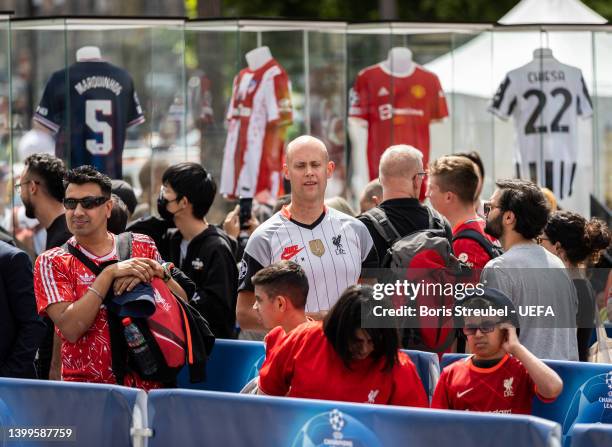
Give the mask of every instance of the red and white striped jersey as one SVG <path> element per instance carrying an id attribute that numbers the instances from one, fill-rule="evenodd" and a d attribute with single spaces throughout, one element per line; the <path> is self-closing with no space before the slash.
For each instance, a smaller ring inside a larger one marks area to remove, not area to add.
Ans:
<path id="1" fill-rule="evenodd" d="M 47 307 L 55 303 L 77 301 L 86 293 L 88 288 L 97 277 L 76 258 L 59 246 L 44 252 L 37 258 L 34 273 L 34 284 L 38 313 L 45 316 Z M 102 305 L 92 325 L 78 341 L 71 343 L 63 338 L 61 332 L 57 331 L 62 340 L 61 358 L 62 362 L 62 379 L 68 381 L 107 383 L 115 384 L 116 380 L 112 371 L 112 358 L 110 348 L 110 337 L 106 306 Z M 132 256 L 149 258 L 161 262 L 161 258 L 153 240 L 149 236 L 133 233 Z M 80 250 L 97 264 L 117 259 L 116 240 L 110 253 L 101 257 L 98 257 L 79 246 L 74 237 L 67 242 Z M 147 389 L 160 388 L 160 383 L 142 380 L 138 377 L 127 374 L 124 385 Z"/>
<path id="2" fill-rule="evenodd" d="M 287 72 L 272 58 L 268 63 L 256 70 L 245 68 L 234 78 L 232 98 L 228 109 L 227 118 L 229 124 L 223 160 L 220 190 L 221 194 L 233 197 L 251 197 L 262 191 L 269 191 L 272 199 L 277 197 L 281 187 L 281 174 L 285 136 L 283 127 L 292 123 L 292 108 L 290 94 L 291 87 Z"/>

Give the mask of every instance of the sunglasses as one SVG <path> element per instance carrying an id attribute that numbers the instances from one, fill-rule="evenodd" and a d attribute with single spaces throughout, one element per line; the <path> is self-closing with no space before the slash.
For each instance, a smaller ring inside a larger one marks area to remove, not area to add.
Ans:
<path id="1" fill-rule="evenodd" d="M 502 208 L 499 206 L 494 205 L 490 202 L 485 202 L 483 205 L 483 210 L 485 215 L 487 215 L 490 213 L 492 209 L 497 208 Z"/>
<path id="2" fill-rule="evenodd" d="M 88 196 L 81 199 L 69 198 L 64 198 L 63 203 L 64 207 L 69 210 L 73 210 L 77 208 L 79 203 L 85 209 L 92 209 L 100 206 L 107 202 L 110 198 L 103 196 L 98 196 L 96 197 L 92 196 Z"/>
<path id="3" fill-rule="evenodd" d="M 489 333 L 494 332 L 497 323 L 492 321 L 484 321 L 479 325 L 467 325 L 462 329 L 464 334 L 467 336 L 474 335 L 478 329 L 482 334 Z"/>

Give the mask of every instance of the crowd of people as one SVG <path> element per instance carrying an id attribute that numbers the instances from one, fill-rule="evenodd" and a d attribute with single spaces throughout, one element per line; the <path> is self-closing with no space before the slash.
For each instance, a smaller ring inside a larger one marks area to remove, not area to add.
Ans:
<path id="1" fill-rule="evenodd" d="M 379 178 L 367 184 L 359 196 L 358 214 L 344 198 L 326 198 L 326 185 L 335 168 L 323 143 L 312 136 L 300 136 L 288 144 L 283 174 L 291 190 L 275 204 L 255 204 L 250 218 L 242 223 L 238 206 L 220 223 L 209 222 L 206 217 L 217 195 L 215 179 L 198 163 L 182 163 L 162 167 L 157 178 L 148 178 L 147 189 L 160 188 L 156 214 L 147 204 L 139 204 L 129 184 L 111 179 L 87 165 L 66 170 L 62 161 L 50 154 L 29 155 L 16 188 L 29 218 L 36 218 L 46 231 L 45 250 L 34 261 L 5 237 L 0 243 L 0 376 L 107 383 L 115 383 L 108 300 L 135 290 L 140 284 L 164 284 L 172 293 L 202 314 L 215 337 L 266 340 L 266 358 L 250 393 L 424 407 L 430 404 L 413 363 L 401 348 L 415 348 L 443 352 L 464 352 L 473 354 L 443 370 L 431 403 L 434 408 L 530 414 L 533 395 L 544 401 L 554 400 L 564 387 L 560 377 L 540 359 L 587 361 L 595 325 L 612 315 L 611 236 L 605 222 L 553 207 L 549 195 L 531 181 L 499 178 L 490 200 L 481 200 L 485 171 L 476 152 L 443 156 L 424 167 L 422 152 L 408 145 L 389 146 L 380 159 Z M 450 303 L 469 309 L 514 309 L 513 317 L 496 317 L 476 312 L 448 325 L 446 319 L 436 327 L 378 327 L 364 324 L 363 313 L 373 299 L 373 285 L 382 278 L 381 269 L 419 267 L 434 271 L 446 270 L 449 259 L 465 273 L 460 280 L 485 287 Z M 554 307 L 556 324 L 548 326 L 516 310 L 527 306 Z M 143 378 L 135 371 L 127 371 L 120 383 L 149 390 L 176 384 Z M 117 247 L 118 234 L 132 232 L 130 257 L 123 260 Z M 81 261 L 81 255 L 96 265 L 97 275 Z M 422 249 L 417 240 L 431 245 L 431 250 Z"/>

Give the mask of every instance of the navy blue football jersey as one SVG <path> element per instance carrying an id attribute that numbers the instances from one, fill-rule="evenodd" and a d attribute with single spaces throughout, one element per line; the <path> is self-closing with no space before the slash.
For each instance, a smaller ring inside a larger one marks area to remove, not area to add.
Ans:
<path id="1" fill-rule="evenodd" d="M 34 120 L 52 131 L 57 132 L 56 155 L 64 160 L 69 161 L 72 168 L 87 164 L 91 165 L 112 178 L 122 178 L 122 154 L 127 128 L 143 122 L 144 116 L 130 75 L 123 69 L 101 60 L 77 62 L 66 69 L 59 70 L 52 75 L 46 86 L 41 100 L 34 115 Z"/>

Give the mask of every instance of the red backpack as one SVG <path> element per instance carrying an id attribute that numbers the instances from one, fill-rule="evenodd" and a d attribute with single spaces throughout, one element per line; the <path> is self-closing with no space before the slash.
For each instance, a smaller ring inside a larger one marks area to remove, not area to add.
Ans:
<path id="1" fill-rule="evenodd" d="M 383 237 L 389 246 L 381 266 L 391 270 L 392 281 L 398 280 L 407 280 L 414 283 L 422 283 L 425 287 L 429 284 L 453 284 L 458 281 L 458 277 L 465 275 L 466 266 L 454 256 L 451 243 L 452 235 L 445 224 L 444 218 L 431 208 L 426 207 L 429 219 L 428 228 L 414 231 L 402 237 L 387 217 L 382 209 L 375 207 L 365 213 L 378 233 Z M 413 299 L 406 299 L 406 297 L 396 297 L 393 301 L 396 307 L 404 305 L 416 307 L 418 317 L 406 320 L 406 327 L 402 331 L 402 344 L 406 348 L 434 351 L 439 353 L 448 352 L 455 338 L 454 322 L 452 316 L 437 315 L 433 316 L 420 316 L 418 311 L 422 305 L 429 309 L 450 309 L 454 303 L 454 297 L 441 294 L 420 294 Z"/>
<path id="2" fill-rule="evenodd" d="M 112 368 L 118 384 L 123 384 L 124 378 L 127 372 L 134 371 L 143 379 L 173 384 L 178 374 L 186 364 L 190 364 L 191 382 L 198 382 L 204 379 L 203 365 L 198 364 L 206 361 L 214 343 L 214 337 L 208 328 L 206 320 L 192 307 L 173 294 L 163 280 L 155 277 L 150 283 L 155 305 L 155 312 L 148 317 L 131 317 L 132 322 L 138 327 L 155 359 L 157 370 L 152 374 L 144 374 L 129 353 L 120 316 L 114 312 L 112 304 L 113 296 L 112 288 L 108 293 L 105 302 L 109 311 L 107 312 L 111 342 Z M 98 265 L 71 244 L 64 244 L 66 249 L 97 276 L 109 264 L 132 258 L 132 233 L 126 232 L 116 236 L 118 260 Z M 201 345 L 194 356 L 194 344 L 198 346 L 198 340 Z"/>

